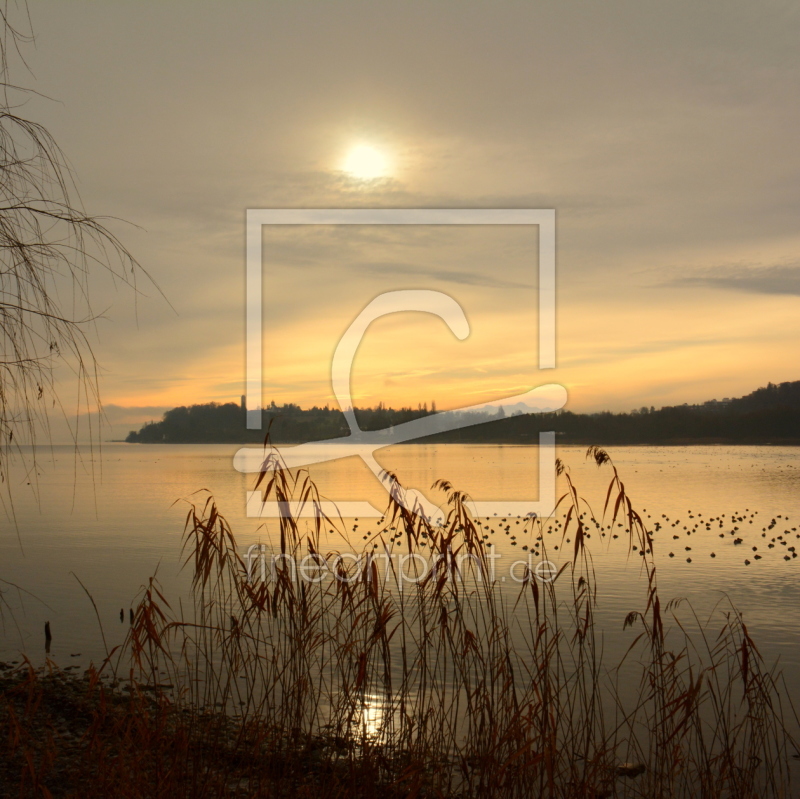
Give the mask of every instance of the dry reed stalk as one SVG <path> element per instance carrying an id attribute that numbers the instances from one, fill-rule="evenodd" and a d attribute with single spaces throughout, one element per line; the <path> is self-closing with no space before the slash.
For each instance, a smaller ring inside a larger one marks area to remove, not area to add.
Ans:
<path id="1" fill-rule="evenodd" d="M 102 777 L 102 789 L 123 796 L 252 796 L 687 797 L 789 796 L 789 762 L 795 745 L 789 730 L 787 700 L 776 671 L 767 669 L 740 615 L 730 605 L 716 634 L 679 603 L 663 603 L 658 592 L 653 539 L 606 452 L 592 447 L 587 455 L 612 473 L 603 513 L 627 533 L 629 551 L 641 553 L 643 604 L 623 621 L 634 630 L 628 653 L 619 663 L 606 664 L 597 614 L 599 586 L 587 540 L 595 517 L 560 464 L 565 489 L 557 510 L 563 526 L 559 550 L 572 535 L 570 556 L 552 582 L 539 582 L 529 570 L 516 596 L 489 579 L 490 563 L 483 525 L 469 513 L 469 498 L 444 480 L 435 485 L 447 495 L 447 517 L 438 526 L 405 508 L 403 489 L 394 475 L 386 475 L 391 494 L 383 528 L 365 543 L 360 561 L 342 561 L 326 531 L 339 525 L 324 514 L 318 492 L 307 472 L 290 473 L 271 449 L 256 485 L 288 509 L 295 500 L 314 509 L 310 531 L 288 512 L 279 520 L 274 574 L 268 582 L 252 582 L 231 529 L 211 498 L 189 508 L 185 532 L 186 564 L 192 568 L 193 603 L 188 619 L 174 613 L 153 578 L 144 589 L 116 670 L 127 675 L 128 700 L 107 701 L 105 683 L 97 676 L 88 692 L 101 697 L 83 761 Z M 400 542 L 406 555 L 423 554 L 437 564 L 423 579 L 397 587 L 396 563 L 387 558 Z M 543 560 L 549 553 L 544 521 L 532 517 L 524 523 Z M 298 579 L 295 564 L 306 555 L 328 579 L 309 582 Z M 10 713 L 5 725 L 12 742 L 20 739 L 16 716 Z M 26 786 L 38 785 L 29 768 Z"/>

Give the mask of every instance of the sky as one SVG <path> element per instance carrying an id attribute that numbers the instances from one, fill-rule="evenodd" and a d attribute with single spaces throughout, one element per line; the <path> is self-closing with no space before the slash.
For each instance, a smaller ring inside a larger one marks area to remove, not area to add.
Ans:
<path id="1" fill-rule="evenodd" d="M 800 329 L 800 92 L 800 6 L 776 2 L 370 2 L 74 2 L 32 0 L 29 11 L 36 42 L 22 49 L 28 67 L 13 65 L 12 78 L 33 90 L 22 111 L 48 128 L 70 161 L 86 211 L 103 216 L 163 291 L 142 284 L 138 298 L 97 276 L 92 302 L 101 317 L 92 335 L 112 434 L 124 433 L 175 405 L 239 400 L 245 381 L 245 221 L 247 208 L 553 208 L 557 216 L 557 367 L 537 369 L 537 228 L 276 228 L 264 230 L 264 401 L 332 405 L 331 354 L 348 325 L 373 298 L 386 291 L 429 288 L 453 296 L 469 319 L 470 336 L 459 342 L 436 317 L 419 313 L 398 314 L 375 321 L 363 339 L 351 376 L 355 404 L 468 406 L 555 382 L 567 387 L 571 411 L 626 410 L 741 395 L 769 382 L 800 379 L 796 355 Z"/>

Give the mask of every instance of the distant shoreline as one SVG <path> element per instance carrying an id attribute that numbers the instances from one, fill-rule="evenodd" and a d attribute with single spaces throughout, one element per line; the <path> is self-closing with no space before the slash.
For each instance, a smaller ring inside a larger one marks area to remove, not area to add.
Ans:
<path id="1" fill-rule="evenodd" d="M 568 410 L 542 412 L 511 407 L 489 411 L 450 411 L 437 425 L 435 403 L 395 409 L 380 403 L 372 408 L 353 408 L 353 416 L 348 419 L 340 409 L 316 406 L 304 409 L 292 402 L 249 411 L 243 398 L 241 403 L 209 403 L 178 407 L 166 412 L 160 422 L 151 422 L 126 437 L 129 443 L 199 443 L 262 444 L 268 430 L 271 442 L 276 445 L 325 441 L 349 436 L 353 420 L 364 433 L 392 440 L 394 430 L 428 434 L 414 442 L 524 445 L 538 442 L 540 433 L 555 431 L 558 443 L 609 446 L 800 445 L 800 380 L 761 388 L 744 397 L 709 401 L 702 404 L 641 408 L 625 413 L 578 413 Z M 396 438 L 405 439 L 402 431 Z"/>

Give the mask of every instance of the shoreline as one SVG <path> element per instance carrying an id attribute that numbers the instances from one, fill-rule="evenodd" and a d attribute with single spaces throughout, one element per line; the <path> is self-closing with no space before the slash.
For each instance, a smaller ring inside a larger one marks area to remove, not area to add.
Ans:
<path id="1" fill-rule="evenodd" d="M 158 796 L 194 796 L 200 783 L 205 795 L 233 797 L 271 796 L 290 797 L 310 792 L 327 796 L 332 788 L 341 792 L 352 787 L 353 771 L 362 771 L 361 781 L 367 781 L 363 795 L 399 799 L 408 793 L 396 784 L 404 766 L 396 757 L 387 759 L 385 768 L 375 771 L 374 758 L 381 745 L 334 733 L 309 735 L 290 730 L 260 730 L 255 735 L 244 719 L 217 709 L 210 710 L 176 702 L 162 686 L 153 686 L 100 674 L 92 665 L 82 675 L 52 668 L 0 665 L 0 730 L 9 742 L 0 755 L 0 793 L 5 796 L 40 795 L 55 797 Z M 187 759 L 183 769 L 174 769 L 177 754 Z"/>

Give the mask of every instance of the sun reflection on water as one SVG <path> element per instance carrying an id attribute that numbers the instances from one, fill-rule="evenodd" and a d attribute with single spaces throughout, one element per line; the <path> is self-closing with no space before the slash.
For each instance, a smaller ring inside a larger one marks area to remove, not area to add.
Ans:
<path id="1" fill-rule="evenodd" d="M 386 697 L 378 694 L 365 694 L 361 705 L 360 712 L 357 717 L 353 719 L 353 724 L 362 730 L 365 736 L 372 739 L 380 739 L 385 733 Z"/>

